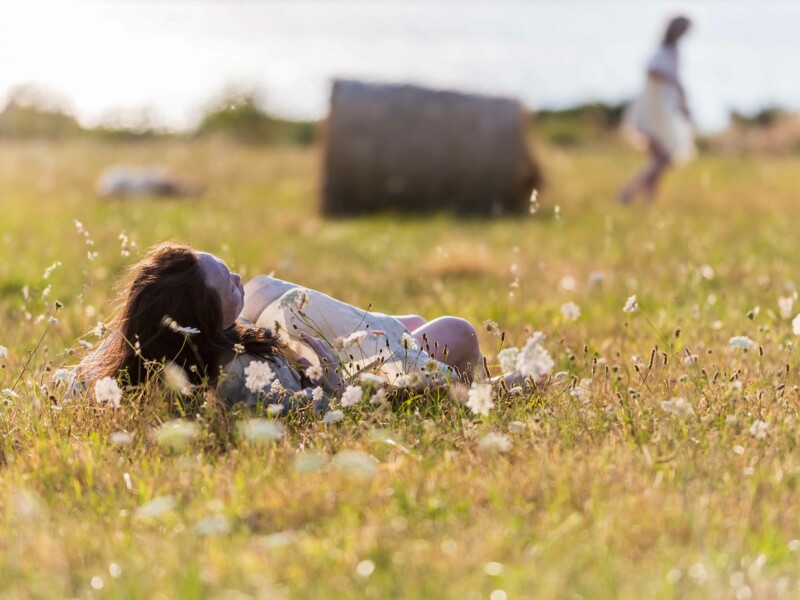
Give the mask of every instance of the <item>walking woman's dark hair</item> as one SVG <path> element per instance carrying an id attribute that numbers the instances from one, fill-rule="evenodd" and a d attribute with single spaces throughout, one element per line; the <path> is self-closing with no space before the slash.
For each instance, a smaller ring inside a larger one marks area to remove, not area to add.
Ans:
<path id="1" fill-rule="evenodd" d="M 237 323 L 227 329 L 223 329 L 222 305 L 216 292 L 206 285 L 196 252 L 187 245 L 164 243 L 151 248 L 143 259 L 129 269 L 120 297 L 120 306 L 109 327 L 109 336 L 96 352 L 86 358 L 81 365 L 79 374 L 89 386 L 102 377 L 116 377 L 123 372 L 131 385 L 140 385 L 148 377 L 148 363 L 172 362 L 182 367 L 192 383 L 199 384 L 206 381 L 214 385 L 218 378 L 223 358 L 236 352 L 235 345 L 242 344 L 244 352 L 268 358 L 272 354 L 280 351 L 281 345 L 269 330 L 252 327 Z"/>

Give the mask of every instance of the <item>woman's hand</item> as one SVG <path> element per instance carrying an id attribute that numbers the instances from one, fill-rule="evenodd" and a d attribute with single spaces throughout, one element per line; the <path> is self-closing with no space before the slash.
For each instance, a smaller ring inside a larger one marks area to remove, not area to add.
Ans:
<path id="1" fill-rule="evenodd" d="M 315 352 L 324 371 L 327 384 L 333 389 L 339 388 L 341 380 L 337 372 L 339 365 L 339 361 L 325 341 L 301 331 L 300 336 L 301 340 L 305 343 Z"/>

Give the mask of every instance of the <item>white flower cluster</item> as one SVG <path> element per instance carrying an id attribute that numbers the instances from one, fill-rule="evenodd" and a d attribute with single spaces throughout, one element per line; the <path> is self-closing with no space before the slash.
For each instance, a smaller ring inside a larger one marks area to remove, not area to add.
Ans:
<path id="1" fill-rule="evenodd" d="M 122 391 L 115 379 L 111 377 L 104 377 L 95 382 L 95 398 L 98 404 L 108 404 L 115 408 L 119 408 L 122 395 Z"/>
<path id="2" fill-rule="evenodd" d="M 256 393 L 263 390 L 275 379 L 275 373 L 266 361 L 251 361 L 244 370 L 245 378 L 245 385 L 249 391 Z"/>
<path id="3" fill-rule="evenodd" d="M 280 300 L 280 308 L 301 311 L 309 302 L 309 295 L 306 289 L 296 288 L 285 293 Z"/>
<path id="4" fill-rule="evenodd" d="M 473 382 L 468 392 L 468 399 L 466 405 L 473 413 L 483 416 L 488 416 L 489 412 L 493 409 L 495 405 L 492 398 L 492 388 L 491 384 Z"/>

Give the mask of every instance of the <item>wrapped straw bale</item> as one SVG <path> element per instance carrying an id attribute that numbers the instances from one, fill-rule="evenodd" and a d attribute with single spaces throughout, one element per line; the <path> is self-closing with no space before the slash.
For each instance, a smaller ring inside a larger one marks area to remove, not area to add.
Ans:
<path id="1" fill-rule="evenodd" d="M 540 184 L 539 170 L 528 152 L 525 141 L 525 110 L 517 100 L 428 89 L 410 85 L 371 84 L 353 81 L 339 80 L 334 82 L 325 134 L 321 197 L 322 212 L 329 215 L 345 215 L 380 211 L 427 212 L 445 210 L 461 213 L 496 214 L 507 212 L 516 213 L 527 210 L 532 189 Z"/>

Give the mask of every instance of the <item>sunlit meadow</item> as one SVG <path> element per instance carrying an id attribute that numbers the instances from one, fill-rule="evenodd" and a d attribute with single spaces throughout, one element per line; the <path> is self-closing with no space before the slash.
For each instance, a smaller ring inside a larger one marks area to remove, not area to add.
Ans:
<path id="1" fill-rule="evenodd" d="M 493 219 L 391 216 L 329 221 L 316 216 L 316 149 L 260 148 L 213 141 L 0 143 L 0 389 L 4 390 L 0 415 L 0 589 L 7 598 L 281 598 L 759 598 L 796 597 L 800 592 L 800 464 L 797 452 L 799 361 L 792 321 L 797 313 L 800 157 L 702 158 L 668 179 L 664 195 L 653 206 L 618 207 L 614 193 L 641 159 L 611 143 L 567 149 L 538 145 L 547 180 L 534 215 Z M 491 372 L 537 330 L 547 335 L 542 345 L 556 363 L 545 384 L 522 396 L 439 393 L 415 394 L 391 406 L 349 396 L 325 418 L 304 414 L 286 419 L 225 409 L 212 399 L 153 389 L 106 402 L 63 400 L 64 371 L 100 339 L 113 307 L 115 279 L 149 244 L 178 239 L 218 254 L 246 278 L 269 272 L 358 305 L 390 313 L 457 314 L 478 325 Z M 207 187 L 201 200 L 112 201 L 95 198 L 94 182 L 104 167 L 116 164 L 158 164 Z"/>

